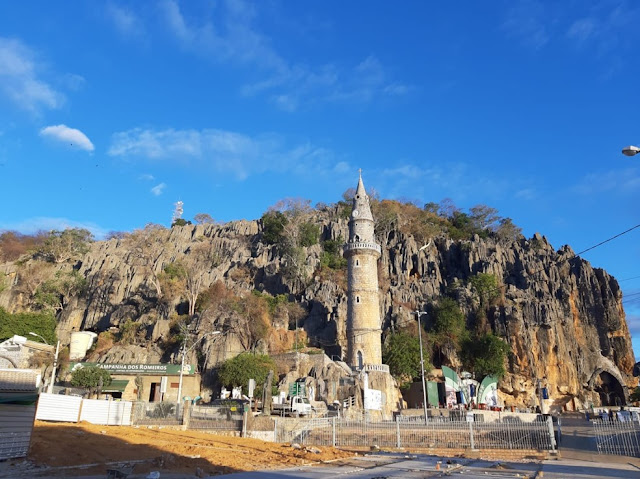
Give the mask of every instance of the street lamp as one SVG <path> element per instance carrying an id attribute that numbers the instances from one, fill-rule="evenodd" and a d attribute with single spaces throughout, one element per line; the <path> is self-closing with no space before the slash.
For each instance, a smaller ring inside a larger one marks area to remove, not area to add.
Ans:
<path id="1" fill-rule="evenodd" d="M 417 315 L 418 323 L 418 329 L 420 352 L 420 359 L 421 375 L 423 395 L 423 406 L 424 410 L 425 422 L 428 422 L 427 415 L 427 400 L 425 380 L 423 352 L 422 333 L 420 318 L 422 315 L 426 315 L 428 313 L 417 310 L 413 313 Z"/>
<path id="2" fill-rule="evenodd" d="M 622 153 L 626 156 L 632 157 L 639 153 L 640 153 L 640 147 L 639 147 L 631 145 L 626 147 L 622 148 Z"/>
<path id="3" fill-rule="evenodd" d="M 50 394 L 54 393 L 53 392 L 53 388 L 59 353 L 60 342 L 58 339 L 55 352 L 53 365 L 50 382 L 46 391 Z M 33 332 L 29 332 L 28 334 L 40 338 L 45 344 L 49 345 L 45 338 L 40 335 Z"/>
<path id="4" fill-rule="evenodd" d="M 182 401 L 181 397 L 182 393 L 183 376 L 184 366 L 186 354 L 192 350 L 199 342 L 210 335 L 214 335 L 221 334 L 221 331 L 214 331 L 207 333 L 194 342 L 194 343 L 190 348 L 186 349 L 186 336 L 181 349 L 182 358 L 181 361 L 180 373 L 179 377 L 178 398 L 178 409 L 180 408 Z"/>

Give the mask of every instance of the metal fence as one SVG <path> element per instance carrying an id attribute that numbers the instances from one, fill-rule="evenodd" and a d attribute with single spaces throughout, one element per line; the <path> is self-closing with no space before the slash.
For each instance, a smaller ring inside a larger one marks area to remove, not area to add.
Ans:
<path id="1" fill-rule="evenodd" d="M 131 423 L 135 425 L 161 425 L 174 426 L 183 424 L 183 414 L 184 410 L 179 410 L 177 402 L 134 402 L 131 412 Z"/>
<path id="2" fill-rule="evenodd" d="M 194 405 L 189 409 L 188 429 L 195 429 L 221 430 L 232 431 L 242 431 L 243 427 L 243 411 L 236 407 L 220 406 L 204 406 Z"/>
<path id="3" fill-rule="evenodd" d="M 382 447 L 465 449 L 479 450 L 489 449 L 554 450 L 556 446 L 551 418 L 541 417 L 533 422 L 524 422 L 513 420 L 490 422 L 473 422 L 462 419 L 422 422 L 389 421 L 373 422 L 362 420 L 348 420 L 340 418 L 288 419 L 278 419 L 276 425 L 276 442 L 295 442 L 306 445 L 352 446 L 365 447 L 377 446 Z"/>
<path id="4" fill-rule="evenodd" d="M 595 435 L 597 449 L 599 454 L 604 454 L 621 455 L 635 457 L 640 457 L 640 423 L 630 419 L 623 418 L 597 418 L 592 421 Z"/>

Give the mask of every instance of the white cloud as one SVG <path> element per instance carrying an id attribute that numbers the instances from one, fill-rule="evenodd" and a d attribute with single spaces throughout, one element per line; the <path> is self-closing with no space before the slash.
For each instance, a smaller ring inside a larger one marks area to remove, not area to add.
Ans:
<path id="1" fill-rule="evenodd" d="M 83 76 L 69 73 L 64 75 L 62 81 L 67 88 L 74 91 L 78 90 L 84 86 L 86 82 L 85 78 Z"/>
<path id="2" fill-rule="evenodd" d="M 66 218 L 52 217 L 33 217 L 17 223 L 0 223 L 0 231 L 5 230 L 17 231 L 24 234 L 33 234 L 39 231 L 47 231 L 56 230 L 60 231 L 69 228 L 81 228 L 89 230 L 93 234 L 96 239 L 101 239 L 107 234 L 107 230 L 91 222 L 84 222 L 72 220 Z"/>
<path id="3" fill-rule="evenodd" d="M 537 0 L 516 0 L 511 2 L 503 26 L 506 32 L 511 36 L 519 39 L 527 46 L 536 50 L 541 48 L 546 45 L 550 38 L 550 34 L 545 23 L 548 18 L 548 14 L 545 10 L 543 5 Z"/>
<path id="4" fill-rule="evenodd" d="M 165 183 L 161 183 L 150 189 L 152 190 L 150 190 L 152 194 L 156 196 L 160 196 L 163 192 L 166 187 L 166 185 Z"/>
<path id="5" fill-rule="evenodd" d="M 38 114 L 44 108 L 52 109 L 59 108 L 63 103 L 65 99 L 63 94 L 57 91 L 45 81 L 39 77 L 38 71 L 42 69 L 40 65 L 36 63 L 36 56 L 33 51 L 19 40 L 0 37 L 0 91 L 20 108 Z"/>
<path id="6" fill-rule="evenodd" d="M 583 176 L 571 189 L 573 192 L 584 195 L 590 195 L 595 193 L 614 192 L 624 194 L 632 194 L 640 191 L 640 168 L 628 168 L 620 170 L 613 170 L 602 172 L 596 172 Z"/>
<path id="7" fill-rule="evenodd" d="M 43 128 L 40 132 L 40 135 L 61 142 L 68 144 L 72 147 L 77 148 L 91 152 L 94 151 L 94 146 L 87 136 L 81 131 L 77 129 L 70 128 L 63 124 Z"/>
<path id="8" fill-rule="evenodd" d="M 526 200 L 530 200 L 535 199 L 537 195 L 535 189 L 531 188 L 526 188 L 516 191 L 515 196 L 517 198 L 518 198 Z"/>
<path id="9" fill-rule="evenodd" d="M 113 3 L 109 3 L 106 8 L 106 13 L 108 17 L 113 23 L 116 28 L 122 35 L 129 36 L 143 36 L 145 32 L 144 26 L 136 14 L 130 9 L 119 6 Z"/>
<path id="10" fill-rule="evenodd" d="M 156 178 L 153 175 L 149 174 L 143 174 L 139 176 L 140 181 L 141 180 L 148 181 L 152 181 Z"/>
<path id="11" fill-rule="evenodd" d="M 586 41 L 590 37 L 596 32 L 596 20 L 592 18 L 582 18 L 572 23 L 567 32 L 567 37 L 582 42 Z"/>
<path id="12" fill-rule="evenodd" d="M 177 2 L 168 0 L 161 4 L 161 13 L 170 31 L 183 47 L 208 59 L 223 63 L 231 63 L 250 68 L 253 74 L 261 76 L 260 80 L 243 85 L 240 91 L 247 96 L 265 94 L 271 103 L 285 111 L 293 112 L 303 105 L 324 102 L 368 103 L 379 98 L 404 96 L 413 89 L 399 82 L 391 80 L 381 63 L 375 56 L 371 55 L 354 66 L 338 66 L 330 64 L 315 67 L 289 62 L 276 51 L 270 39 L 258 31 L 252 23 L 257 14 L 253 6 L 240 1 L 224 1 L 212 15 L 216 21 L 205 19 L 198 22 L 183 15 Z"/>
<path id="13" fill-rule="evenodd" d="M 267 134 L 254 137 L 235 132 L 217 129 L 193 130 L 154 130 L 137 128 L 137 129 L 114 133 L 108 155 L 133 159 L 140 158 L 150 160 L 188 163 L 200 167 L 207 167 L 219 172 L 231 173 L 238 179 L 267 171 L 290 171 L 298 173 L 324 171 L 333 167 L 335 155 L 329 150 L 306 143 L 292 146 L 286 145 L 283 139 L 277 135 Z"/>

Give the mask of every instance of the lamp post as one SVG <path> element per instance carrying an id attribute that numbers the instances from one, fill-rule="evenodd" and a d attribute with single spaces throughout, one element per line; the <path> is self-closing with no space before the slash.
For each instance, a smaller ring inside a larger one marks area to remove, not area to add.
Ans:
<path id="1" fill-rule="evenodd" d="M 418 329 L 420 352 L 420 358 L 421 376 L 423 396 L 423 406 L 424 410 L 425 422 L 429 421 L 428 420 L 427 413 L 427 400 L 425 379 L 424 368 L 423 350 L 422 335 L 422 331 L 420 317 L 428 313 L 417 310 L 413 313 L 417 315 L 418 325 Z"/>
<path id="2" fill-rule="evenodd" d="M 182 403 L 182 392 L 183 376 L 184 366 L 186 354 L 192 350 L 199 342 L 210 335 L 214 335 L 221 334 L 221 331 L 214 331 L 207 333 L 194 342 L 192 346 L 187 349 L 186 346 L 186 336 L 181 349 L 181 356 L 182 354 L 179 379 L 178 394 L 178 405 L 177 409 L 179 410 Z"/>
<path id="3" fill-rule="evenodd" d="M 635 155 L 640 153 L 640 147 L 634 146 L 635 145 L 632 145 L 625 147 L 622 149 L 622 153 L 626 156 L 630 157 L 635 156 Z"/>
<path id="4" fill-rule="evenodd" d="M 50 382 L 48 386 L 47 391 L 49 394 L 53 394 L 53 387 L 55 379 L 55 375 L 57 367 L 59 352 L 60 341 L 58 339 L 55 352 L 53 365 Z M 45 338 L 40 335 L 33 332 L 29 332 L 29 336 L 30 335 L 40 338 L 45 344 L 49 345 Z"/>

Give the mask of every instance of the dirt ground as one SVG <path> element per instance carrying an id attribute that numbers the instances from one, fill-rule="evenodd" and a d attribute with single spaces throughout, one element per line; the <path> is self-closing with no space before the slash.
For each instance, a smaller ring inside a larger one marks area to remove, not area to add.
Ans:
<path id="1" fill-rule="evenodd" d="M 37 421 L 33 432 L 28 460 L 33 468 L 31 472 L 42 477 L 60 477 L 104 475 L 110 463 L 136 461 L 133 474 L 137 476 L 152 471 L 162 471 L 162 478 L 172 473 L 193 477 L 199 469 L 203 475 L 225 474 L 242 471 L 287 467 L 351 457 L 353 453 L 329 447 L 307 448 L 295 448 L 288 444 L 272 443 L 254 439 L 215 435 L 211 433 L 194 431 L 184 431 L 166 428 L 150 427 L 103 426 L 86 423 L 75 424 L 42 422 Z M 83 468 L 68 467 L 87 465 Z"/>

